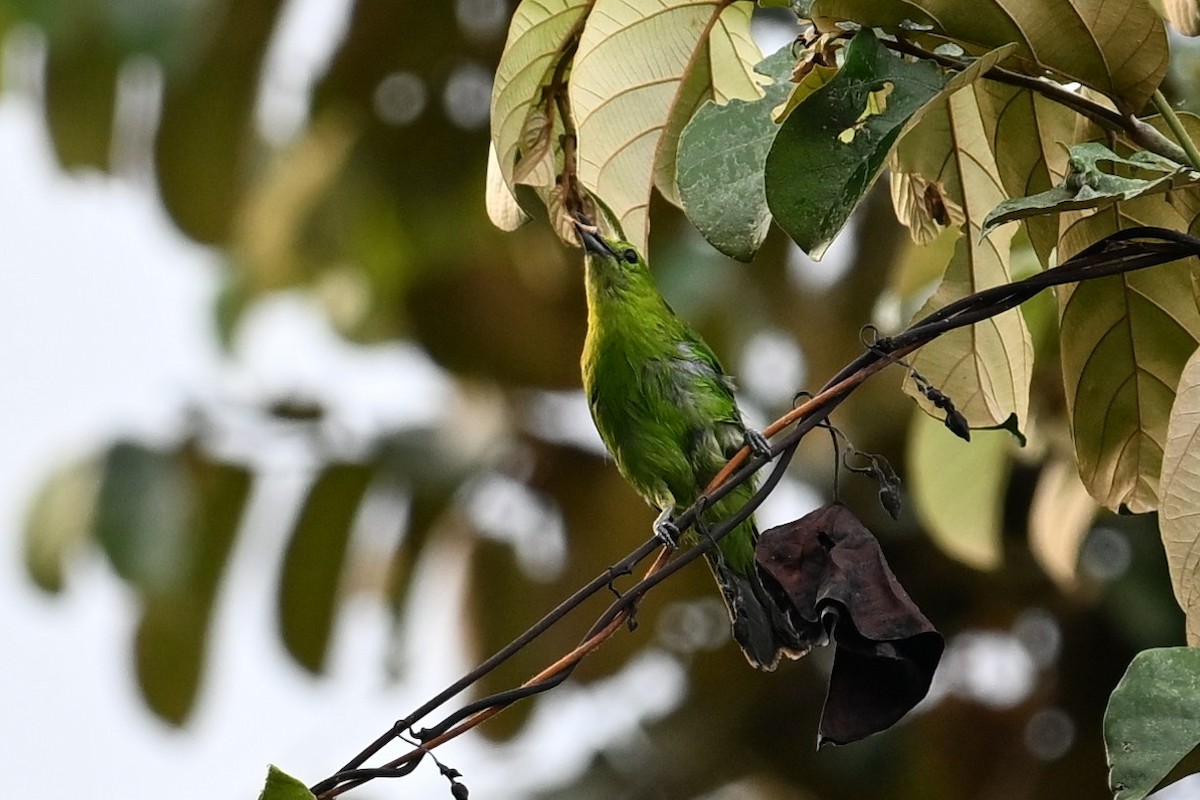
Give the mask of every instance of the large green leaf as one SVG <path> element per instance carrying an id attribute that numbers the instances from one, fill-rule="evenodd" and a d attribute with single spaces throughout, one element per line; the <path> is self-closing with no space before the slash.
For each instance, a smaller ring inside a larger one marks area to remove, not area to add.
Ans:
<path id="1" fill-rule="evenodd" d="M 945 204 L 953 204 L 961 214 L 963 234 L 958 240 L 940 287 L 915 317 L 920 318 L 966 295 L 1010 282 L 1011 226 L 985 239 L 980 234 L 984 218 L 1006 195 L 988 137 L 982 111 L 973 85 L 962 88 L 931 108 L 897 147 L 893 168 L 900 174 L 920 177 L 925 185 L 936 188 Z M 1032 373 L 1032 342 L 1022 314 L 1016 309 L 947 333 L 922 348 L 911 361 L 915 369 L 952 399 L 971 427 L 982 428 L 1004 425 L 1014 416 L 1021 425 L 1027 416 L 1030 378 Z M 904 387 L 930 413 L 940 414 L 909 378 Z"/>
<path id="2" fill-rule="evenodd" d="M 490 222 L 505 233 L 515 231 L 531 218 L 521 207 L 515 193 L 502 174 L 494 144 L 490 144 L 488 162 L 485 180 L 485 206 Z"/>
<path id="3" fill-rule="evenodd" d="M 916 114 L 945 87 L 950 79 L 929 63 L 909 63 L 889 53 L 869 31 L 862 31 L 846 46 L 844 64 L 836 76 L 800 104 L 784 121 L 770 149 L 765 166 L 766 199 L 777 222 L 810 256 L 819 259 L 877 177 L 895 142 Z"/>
<path id="4" fill-rule="evenodd" d="M 852 20 L 866 26 L 883 27 L 912 35 L 913 24 L 933 26 L 932 38 L 947 38 L 988 49 L 1015 42 L 1020 57 L 1120 100 L 1132 111 L 1140 111 L 1164 77 L 1168 58 L 1168 45 L 1163 22 L 1148 0 L 1038 0 L 1034 2 L 1010 2 L 1006 0 L 815 0 L 810 11 L 820 26 L 828 29 L 839 19 Z M 1037 67 L 1031 67 L 1032 74 L 1038 74 Z"/>
<path id="5" fill-rule="evenodd" d="M 324 468 L 310 488 L 285 554 L 278 595 L 278 609 L 281 635 L 288 650 L 303 667 L 314 673 L 322 672 L 329 645 L 351 530 L 364 494 L 376 471 L 371 465 L 352 463 L 335 463 Z"/>
<path id="6" fill-rule="evenodd" d="M 1110 770 L 1109 783 L 1116 800 L 1140 800 L 1150 793 L 1178 762 L 1200 743 L 1200 649 L 1177 647 L 1146 650 L 1137 655 L 1111 695 L 1104 719 L 1104 736 Z"/>
<path id="7" fill-rule="evenodd" d="M 1147 270 L 1061 287 L 1059 293 L 1061 312 L 1061 357 L 1067 404 L 1080 474 L 1093 497 L 1105 507 L 1141 512 L 1158 508 L 1158 486 L 1169 417 L 1181 371 L 1200 340 L 1200 322 L 1193 282 L 1200 272 L 1196 258 Z M 1143 197 L 1113 205 L 1072 223 L 1066 230 L 1059 248 L 1063 260 L 1116 230 L 1135 225 L 1156 225 L 1188 231 L 1197 217 L 1200 196 L 1193 190 Z"/>
<path id="8" fill-rule="evenodd" d="M 771 220 L 766 198 L 763 176 L 767 154 L 779 128 L 772 118 L 772 110 L 786 97 L 792 86 L 788 79 L 794 64 L 790 46 L 786 46 L 757 65 L 756 71 L 773 79 L 761 99 L 750 101 L 734 99 L 723 105 L 713 102 L 705 103 L 681 134 L 678 161 L 678 184 L 683 207 L 691 221 L 714 247 L 733 258 L 749 262 L 765 239 Z"/>
<path id="9" fill-rule="evenodd" d="M 764 93 L 760 80 L 754 77 L 752 68 L 764 58 L 750 33 L 750 22 L 753 9 L 752 4 L 735 2 L 724 11 L 710 33 L 707 45 L 698 51 L 694 60 L 696 66 L 686 77 L 662 136 L 655 164 L 654 184 L 663 197 L 676 206 L 682 205 L 677 182 L 679 141 L 683 130 L 700 107 L 711 100 L 721 104 L 760 97 Z"/>
<path id="10" fill-rule="evenodd" d="M 644 3 L 629 3 L 624 0 L 596 0 L 582 34 L 570 78 L 569 91 L 578 137 L 578 179 L 613 211 L 627 238 L 644 249 L 648 236 L 648 206 L 655 181 L 664 189 L 663 169 L 668 183 L 674 182 L 673 166 L 678 134 L 694 110 L 708 97 L 751 99 L 762 93 L 752 75 L 752 66 L 761 59 L 749 36 L 750 5 L 723 0 L 660 0 Z"/>
<path id="11" fill-rule="evenodd" d="M 1002 557 L 1002 510 L 1010 464 L 1009 452 L 1013 438 L 1005 431 L 975 431 L 969 443 L 954 435 L 939 421 L 923 413 L 916 413 L 910 423 L 908 453 L 908 477 L 918 517 L 934 542 L 949 556 L 979 569 L 994 569 L 1000 565 Z"/>
<path id="12" fill-rule="evenodd" d="M 1161 503 L 1159 522 L 1174 593 L 1186 616 L 1186 628 L 1189 645 L 1200 646 L 1200 349 L 1187 360 L 1180 377 L 1177 392 L 1168 423 L 1160 483 Z"/>

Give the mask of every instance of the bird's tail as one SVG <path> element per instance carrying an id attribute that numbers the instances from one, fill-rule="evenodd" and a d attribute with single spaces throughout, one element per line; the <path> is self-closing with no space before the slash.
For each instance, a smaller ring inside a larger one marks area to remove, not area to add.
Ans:
<path id="1" fill-rule="evenodd" d="M 708 553 L 707 560 L 721 591 L 731 621 L 733 637 L 752 666 L 765 671 L 774 670 L 781 656 L 795 659 L 805 654 L 809 649 L 778 603 L 773 599 L 761 575 L 752 562 L 745 571 L 734 570 L 716 551 Z"/>

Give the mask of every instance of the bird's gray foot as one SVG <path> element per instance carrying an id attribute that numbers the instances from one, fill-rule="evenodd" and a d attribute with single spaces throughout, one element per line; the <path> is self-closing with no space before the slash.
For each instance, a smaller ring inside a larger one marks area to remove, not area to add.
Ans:
<path id="1" fill-rule="evenodd" d="M 680 530 L 671 519 L 671 509 L 663 509 L 653 524 L 654 535 L 666 546 L 673 549 L 677 547 L 681 534 Z"/>
<path id="2" fill-rule="evenodd" d="M 772 456 L 771 448 L 770 444 L 764 435 L 758 431 L 747 427 L 743 432 L 745 443 L 749 448 L 753 455 L 760 457 L 769 458 Z"/>

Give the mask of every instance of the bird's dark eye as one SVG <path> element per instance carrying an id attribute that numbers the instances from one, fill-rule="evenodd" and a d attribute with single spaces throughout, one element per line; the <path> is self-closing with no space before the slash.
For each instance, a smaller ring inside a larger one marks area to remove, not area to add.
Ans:
<path id="1" fill-rule="evenodd" d="M 622 253 L 622 257 L 628 264 L 633 264 L 637 263 L 638 257 L 636 251 L 631 248 L 626 250 Z"/>

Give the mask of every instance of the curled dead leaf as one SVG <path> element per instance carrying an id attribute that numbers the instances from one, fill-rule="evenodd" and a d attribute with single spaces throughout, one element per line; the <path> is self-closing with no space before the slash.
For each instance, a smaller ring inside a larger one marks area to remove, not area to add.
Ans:
<path id="1" fill-rule="evenodd" d="M 847 744 L 883 730 L 896 723 L 925 696 L 944 647 L 943 638 L 913 602 L 889 568 L 877 540 L 846 506 L 833 502 L 800 519 L 763 532 L 755 552 L 759 566 L 778 584 L 788 603 L 788 610 L 799 633 L 815 646 L 835 641 L 836 653 L 820 725 L 818 744 Z"/>

